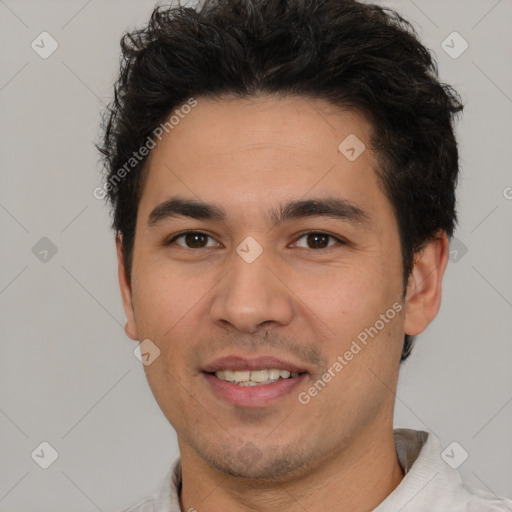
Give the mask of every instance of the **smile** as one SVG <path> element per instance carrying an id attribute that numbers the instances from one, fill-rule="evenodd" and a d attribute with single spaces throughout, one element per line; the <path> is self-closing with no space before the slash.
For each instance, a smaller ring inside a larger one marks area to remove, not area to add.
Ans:
<path id="1" fill-rule="evenodd" d="M 214 374 L 218 379 L 236 384 L 240 386 L 247 386 L 268 385 L 282 379 L 288 379 L 298 377 L 300 373 L 291 373 L 287 370 L 273 369 L 261 369 L 259 370 L 248 371 L 226 370 L 218 371 Z"/>
<path id="2" fill-rule="evenodd" d="M 213 373 L 203 373 L 207 385 L 217 400 L 239 407 L 250 408 L 259 408 L 268 406 L 289 395 L 295 396 L 297 388 L 310 376 L 307 372 L 297 373 L 291 373 L 285 370 L 279 370 L 279 378 L 269 378 L 269 376 L 276 377 L 275 369 L 268 370 L 240 371 L 223 370 Z M 251 379 L 262 379 L 259 383 Z M 226 372 L 227 377 L 234 380 L 226 380 Z M 282 371 L 284 376 L 280 376 Z"/>

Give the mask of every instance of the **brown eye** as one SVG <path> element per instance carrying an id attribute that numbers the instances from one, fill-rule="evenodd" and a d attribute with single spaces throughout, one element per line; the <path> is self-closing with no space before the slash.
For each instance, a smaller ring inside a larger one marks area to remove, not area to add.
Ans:
<path id="1" fill-rule="evenodd" d="M 207 237 L 206 235 L 197 233 L 190 233 L 185 235 L 184 234 L 185 245 L 186 243 L 187 247 L 194 248 L 201 248 L 205 246 Z"/>
<path id="2" fill-rule="evenodd" d="M 179 235 L 170 240 L 169 244 L 176 242 L 179 246 L 192 249 L 198 249 L 215 246 L 217 245 L 213 238 L 206 234 L 207 233 L 190 231 L 191 232 L 186 232 Z M 208 245 L 208 238 L 213 242 L 213 244 Z M 183 243 L 177 243 L 178 240 L 183 240 Z"/>
<path id="3" fill-rule="evenodd" d="M 304 234 L 300 237 L 296 243 L 296 245 L 303 248 L 316 249 L 325 249 L 333 245 L 337 242 L 342 243 L 342 241 L 333 236 L 326 233 L 320 232 L 312 232 Z M 305 239 L 305 244 L 300 244 L 299 241 Z M 334 241 L 334 244 L 329 242 Z"/>

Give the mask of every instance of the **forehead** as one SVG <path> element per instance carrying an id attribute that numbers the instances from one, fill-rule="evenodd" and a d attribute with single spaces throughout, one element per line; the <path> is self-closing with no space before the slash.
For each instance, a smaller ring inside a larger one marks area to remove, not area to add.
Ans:
<path id="1" fill-rule="evenodd" d="M 339 149 L 339 145 L 348 135 L 355 135 L 361 140 L 368 139 L 371 131 L 371 125 L 364 115 L 352 109 L 332 105 L 325 100 L 293 96 L 276 96 L 262 95 L 257 97 L 243 98 L 222 97 L 217 99 L 198 98 L 196 107 L 180 119 L 174 118 L 177 123 L 154 151 L 157 155 L 168 144 L 178 146 L 181 142 L 190 143 L 191 136 L 196 139 L 199 152 L 213 155 L 234 151 L 257 149 L 263 147 L 272 148 L 316 155 L 325 151 L 329 154 L 335 154 Z"/>
<path id="2" fill-rule="evenodd" d="M 197 98 L 197 105 L 181 118 L 153 149 L 147 164 L 148 175 L 140 207 L 145 210 L 175 195 L 199 198 L 206 201 L 228 200 L 232 207 L 256 206 L 278 201 L 306 198 L 309 194 L 317 197 L 339 195 L 353 202 L 362 201 L 370 208 L 377 206 L 375 196 L 385 199 L 378 185 L 374 169 L 377 163 L 370 149 L 371 123 L 360 113 L 332 105 L 323 100 L 298 97 L 261 96 L 254 98 L 239 99 L 227 98 L 217 99 Z"/>

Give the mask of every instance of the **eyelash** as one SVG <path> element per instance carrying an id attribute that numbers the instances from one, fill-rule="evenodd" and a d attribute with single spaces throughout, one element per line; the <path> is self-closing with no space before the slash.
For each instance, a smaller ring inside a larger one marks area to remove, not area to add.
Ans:
<path id="1" fill-rule="evenodd" d="M 318 235 L 326 236 L 342 245 L 346 245 L 347 241 L 339 237 L 333 235 L 329 233 L 322 231 L 315 231 L 314 230 L 300 233 L 295 243 L 306 236 L 313 234 Z M 183 237 L 189 234 L 203 235 L 209 238 L 214 239 L 213 237 L 202 231 L 197 231 L 192 230 L 188 231 L 185 231 L 174 236 L 164 244 L 166 245 L 170 245 L 178 239 Z M 328 245 L 327 247 L 318 249 L 309 249 L 316 252 L 324 251 L 334 246 Z M 179 246 L 185 249 L 196 250 L 208 248 L 212 247 L 206 247 L 194 248 Z"/>

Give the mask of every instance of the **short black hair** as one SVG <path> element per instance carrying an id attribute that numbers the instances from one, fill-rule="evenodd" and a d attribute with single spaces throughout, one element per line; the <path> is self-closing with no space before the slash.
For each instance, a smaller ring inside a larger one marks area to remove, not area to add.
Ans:
<path id="1" fill-rule="evenodd" d="M 104 114 L 102 143 L 98 146 L 108 173 L 101 193 L 110 201 L 113 213 L 113 230 L 122 237 L 124 262 L 130 279 L 138 204 L 144 184 L 147 156 L 133 159 L 133 154 L 145 144 L 176 108 L 196 97 L 219 98 L 225 95 L 246 98 L 263 94 L 292 95 L 325 100 L 333 105 L 351 108 L 367 116 L 373 127 L 371 146 L 381 165 L 377 173 L 384 192 L 394 207 L 401 241 L 404 289 L 413 266 L 414 254 L 442 230 L 451 238 L 456 223 L 455 194 L 458 172 L 458 152 L 452 118 L 464 109 L 458 93 L 450 86 L 439 81 L 436 61 L 421 43 L 412 25 L 391 9 L 354 0 L 201 0 L 193 8 L 180 5 L 155 7 L 149 22 L 144 28 L 125 33 L 121 40 L 122 56 L 113 100 Z M 413 336 L 405 335 L 401 361 L 405 360 L 412 350 Z"/>

